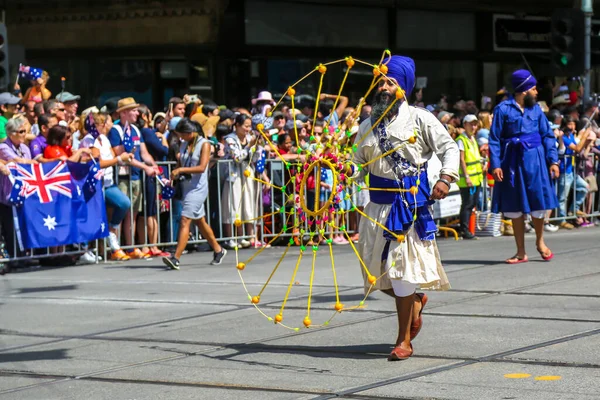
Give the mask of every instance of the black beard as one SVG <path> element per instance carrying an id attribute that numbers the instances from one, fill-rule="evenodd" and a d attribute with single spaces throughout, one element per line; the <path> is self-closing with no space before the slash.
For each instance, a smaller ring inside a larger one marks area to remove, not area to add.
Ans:
<path id="1" fill-rule="evenodd" d="M 536 103 L 536 99 L 533 95 L 529 94 L 526 94 L 524 98 L 524 105 L 526 108 L 530 108 L 534 106 Z"/>
<path id="2" fill-rule="evenodd" d="M 394 100 L 392 94 L 386 91 L 380 91 L 375 94 L 372 106 L 371 115 L 371 119 L 372 123 L 376 122 L 383 115 L 385 111 Z M 390 117 L 397 114 L 400 106 L 400 102 L 396 102 L 386 115 Z"/>

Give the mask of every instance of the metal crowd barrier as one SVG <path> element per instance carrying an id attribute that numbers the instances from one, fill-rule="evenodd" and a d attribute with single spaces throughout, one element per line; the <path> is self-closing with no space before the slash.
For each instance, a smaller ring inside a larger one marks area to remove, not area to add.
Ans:
<path id="1" fill-rule="evenodd" d="M 268 192 L 270 196 L 270 205 L 263 204 L 263 183 L 256 182 L 256 217 L 252 222 L 256 236 L 259 241 L 268 242 L 276 237 L 287 238 L 302 235 L 301 229 L 306 236 L 320 228 L 309 225 L 309 221 L 304 221 L 298 230 L 294 231 L 292 222 L 299 216 L 293 212 L 297 193 L 295 182 L 287 182 L 290 176 L 284 163 L 277 159 L 267 160 L 265 169 L 272 184 Z M 121 245 L 123 250 L 145 247 L 165 247 L 178 245 L 177 227 L 180 218 L 178 200 L 168 200 L 168 212 L 161 212 L 161 187 L 156 179 L 148 180 L 142 170 L 142 212 L 137 216 L 143 218 L 143 227 L 136 227 L 143 230 L 143 240 L 136 241 L 136 233 L 132 228 L 129 234 L 129 245 Z M 242 224 L 243 235 L 239 236 L 234 234 L 236 228 L 233 223 L 229 224 L 230 235 L 226 235 L 222 218 L 221 202 L 224 185 L 233 185 L 224 176 L 231 167 L 238 167 L 232 160 L 212 160 L 209 178 L 209 195 L 205 204 L 207 222 L 212 228 L 219 243 L 250 238 Z M 7 258 L 0 253 L 0 263 L 81 254 L 86 251 L 85 246 L 76 245 L 54 248 L 27 250 L 17 257 Z M 576 190 L 575 177 L 567 200 L 569 205 L 564 220 L 573 220 L 579 217 L 591 218 L 600 218 L 598 193 L 587 194 L 582 207 L 586 207 L 588 212 L 575 209 Z M 149 181 L 155 185 L 157 241 L 148 240 L 147 210 L 148 202 L 146 186 Z M 481 212 L 489 210 L 493 188 L 488 188 L 487 179 L 483 179 L 482 198 L 479 207 Z M 206 243 L 205 239 L 201 237 L 195 225 L 191 224 L 188 246 Z M 106 260 L 110 259 L 108 245 L 105 241 L 96 241 L 94 250 Z M 165 172 L 165 176 L 170 176 L 172 170 L 175 166 L 175 162 L 158 162 Z M 346 219 L 337 226 L 345 225 L 349 228 L 350 223 L 349 218 L 355 218 L 358 225 L 358 215 L 348 212 L 343 215 Z M 14 250 L 12 254 L 17 254 L 18 246 L 16 236 L 6 246 L 12 245 Z M 564 218 L 558 217 L 558 209 L 554 209 L 550 222 L 560 221 Z M 132 203 L 128 217 L 131 227 L 135 223 Z M 351 192 L 352 204 L 357 204 L 357 193 Z M 595 178 L 598 184 L 598 163 L 594 164 Z M 289 228 L 282 232 L 284 224 L 289 217 L 289 222 L 285 224 Z M 118 168 L 115 172 L 115 181 L 118 185 Z M 124 243 L 125 235 L 121 226 L 121 238 Z M 437 220 L 447 220 L 452 218 L 447 215 Z M 577 169 L 574 165 L 573 175 L 577 175 Z M 566 173 L 558 179 L 567 179 Z M 352 234 L 354 230 L 348 229 L 347 233 Z M 558 197 L 558 184 L 555 188 Z M 342 233 L 337 229 L 334 234 Z M 130 191 L 132 185 L 129 179 Z M 327 235 L 330 229 L 325 229 Z"/>
<path id="2" fill-rule="evenodd" d="M 268 243 L 276 237 L 287 238 L 300 235 L 302 229 L 306 235 L 319 229 L 315 226 L 310 227 L 308 219 L 295 232 L 292 228 L 292 222 L 298 215 L 289 213 L 294 210 L 296 194 L 296 184 L 286 182 L 287 178 L 285 164 L 280 160 L 267 160 L 265 169 L 272 185 L 269 190 L 271 202 L 267 205 L 263 205 L 263 183 L 255 182 L 256 217 L 252 222 L 255 234 L 259 241 Z M 177 228 L 180 217 L 178 200 L 165 200 L 168 204 L 168 212 L 161 212 L 161 187 L 157 179 L 148 180 L 146 174 L 142 171 L 141 179 L 142 201 L 142 210 L 136 219 L 142 218 L 143 226 L 137 226 L 129 232 L 123 232 L 123 223 L 120 230 L 121 248 L 126 251 L 136 248 L 177 246 L 178 240 Z M 238 167 L 233 160 L 212 160 L 209 174 L 209 195 L 205 203 L 206 221 L 211 226 L 218 241 L 222 244 L 230 240 L 237 241 L 251 238 L 242 224 L 243 235 L 235 235 L 236 228 L 233 223 L 229 224 L 230 235 L 226 235 L 222 218 L 221 202 L 224 185 L 233 185 L 225 176 L 230 167 Z M 0 263 L 70 255 L 79 255 L 90 250 L 103 257 L 105 261 L 110 260 L 110 250 L 106 239 L 90 244 L 89 248 L 76 244 L 74 250 L 66 250 L 74 246 L 62 246 L 55 248 L 25 250 L 22 256 L 7 258 L 0 253 Z M 148 206 L 149 200 L 146 195 L 148 182 L 157 186 L 155 190 L 157 241 L 148 240 Z M 205 239 L 201 237 L 197 227 L 191 224 L 188 245 L 196 245 L 206 243 Z M 163 169 L 165 177 L 170 176 L 176 162 L 156 162 Z M 131 204 L 128 215 L 130 226 L 134 226 L 133 204 Z M 12 238 L 13 254 L 17 254 L 18 245 L 16 235 Z M 338 223 L 349 227 L 349 213 L 345 213 L 343 222 Z M 118 166 L 114 172 L 115 184 L 119 184 Z M 288 229 L 283 232 L 283 223 L 289 215 Z M 136 232 L 143 233 L 143 240 L 136 240 Z M 129 192 L 132 193 L 132 181 L 128 180 Z M 356 193 L 351 193 L 354 205 L 356 203 Z M 347 228 L 347 234 L 354 234 L 353 230 Z M 334 230 L 333 234 L 340 234 L 340 230 Z M 278 189 L 285 186 L 285 191 Z M 330 230 L 326 229 L 326 235 Z"/>
<path id="3" fill-rule="evenodd" d="M 588 192 L 585 199 L 582 204 L 581 209 L 577 209 L 576 205 L 577 191 L 576 181 L 578 180 L 577 175 L 581 179 L 585 179 L 581 166 L 584 161 L 582 160 L 575 162 L 576 156 L 569 158 L 566 155 L 559 158 L 563 166 L 569 159 L 573 168 L 571 173 L 562 173 L 554 182 L 554 189 L 558 199 L 560 200 L 559 186 L 559 182 L 565 183 L 569 176 L 572 181 L 569 191 L 566 195 L 565 217 L 559 217 L 559 208 L 552 209 L 546 221 L 558 224 L 563 221 L 573 221 L 579 218 L 585 218 L 592 222 L 600 220 L 600 192 Z M 479 203 L 476 208 L 478 212 L 484 212 L 491 211 L 491 206 L 494 187 L 490 187 L 487 182 L 487 179 L 483 179 L 482 188 L 482 195 Z M 458 225 L 458 213 L 447 213 L 440 217 L 435 217 L 438 222 L 438 226 L 445 229 L 452 230 L 449 228 Z M 596 185 L 600 187 L 600 162 L 595 159 L 593 168 Z M 592 152 L 586 156 L 589 158 L 596 158 Z M 440 202 L 436 202 L 437 209 L 439 209 Z"/>

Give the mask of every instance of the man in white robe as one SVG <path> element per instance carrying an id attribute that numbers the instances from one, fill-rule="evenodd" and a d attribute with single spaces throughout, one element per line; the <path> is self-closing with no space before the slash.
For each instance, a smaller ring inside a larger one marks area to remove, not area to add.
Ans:
<path id="1" fill-rule="evenodd" d="M 371 118 L 362 122 L 355 142 L 358 146 L 354 161 L 363 174 L 369 173 L 369 187 L 389 190 L 370 190 L 370 201 L 364 211 L 370 218 L 361 218 L 358 252 L 371 275 L 362 268 L 366 291 L 370 288 L 373 276 L 377 278 L 374 288 L 382 291 L 395 298 L 398 316 L 399 334 L 389 360 L 407 359 L 413 352 L 411 342 L 422 326 L 421 311 L 427 300 L 426 295 L 414 292 L 418 288 L 436 290 L 447 290 L 450 286 L 442 265 L 435 239 L 436 228 L 429 210 L 433 201 L 445 198 L 448 193 L 450 184 L 458 179 L 459 157 L 458 147 L 447 131 L 434 115 L 424 109 L 409 106 L 406 100 L 414 86 L 415 69 L 413 60 L 407 57 L 393 56 L 383 61 L 388 70 L 377 88 Z M 442 164 L 439 179 L 431 190 L 427 179 L 427 162 L 435 152 Z M 385 111 L 394 100 L 398 90 L 403 90 L 406 94 L 384 115 Z M 369 163 L 391 149 L 397 149 L 389 155 Z M 417 193 L 399 192 L 411 188 L 418 187 Z M 383 120 L 372 130 L 372 123 L 376 123 L 383 114 Z M 378 223 L 389 229 L 382 229 Z"/>

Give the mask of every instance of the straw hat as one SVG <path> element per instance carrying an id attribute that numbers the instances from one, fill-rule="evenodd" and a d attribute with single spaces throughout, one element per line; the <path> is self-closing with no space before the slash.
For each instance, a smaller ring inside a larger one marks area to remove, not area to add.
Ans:
<path id="1" fill-rule="evenodd" d="M 130 109 L 137 108 L 140 106 L 132 97 L 128 97 L 122 99 L 118 101 L 117 108 L 116 112 L 119 113 L 126 110 Z"/>

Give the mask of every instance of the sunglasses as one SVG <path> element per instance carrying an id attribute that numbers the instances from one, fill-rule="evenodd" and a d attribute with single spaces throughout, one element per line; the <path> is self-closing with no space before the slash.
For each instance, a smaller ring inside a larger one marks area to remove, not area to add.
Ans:
<path id="1" fill-rule="evenodd" d="M 24 134 L 28 132 L 25 130 L 20 130 L 16 132 L 19 134 Z"/>
<path id="2" fill-rule="evenodd" d="M 61 111 L 64 112 L 65 110 L 65 108 L 58 108 L 57 111 Z"/>

